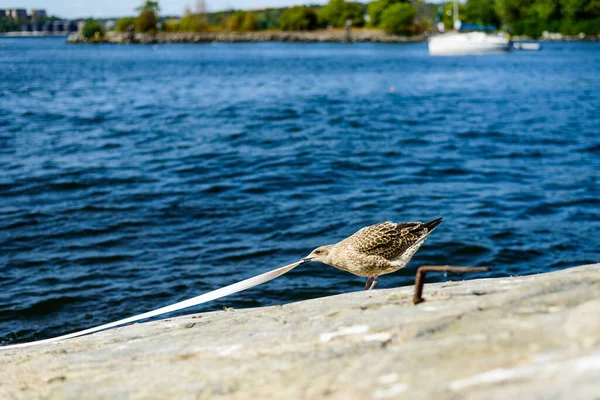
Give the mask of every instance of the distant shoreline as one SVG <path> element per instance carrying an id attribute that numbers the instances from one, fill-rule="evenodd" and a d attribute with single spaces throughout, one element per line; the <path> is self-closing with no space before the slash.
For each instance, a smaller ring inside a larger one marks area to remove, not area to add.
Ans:
<path id="1" fill-rule="evenodd" d="M 23 37 L 65 37 L 67 42 L 73 44 L 100 44 L 104 43 L 121 44 L 156 44 L 179 43 L 237 43 L 270 42 L 321 43 L 423 43 L 428 41 L 429 34 L 406 36 L 389 35 L 382 31 L 376 30 L 353 30 L 348 37 L 343 30 L 337 30 L 329 31 L 323 30 L 321 31 L 299 32 L 284 32 L 272 31 L 237 33 L 229 32 L 176 33 L 162 32 L 157 34 L 139 33 L 131 34 L 116 32 L 109 32 L 102 38 L 89 40 L 79 34 L 61 34 L 45 32 L 16 32 L 0 33 L 0 37 L 18 38 Z M 600 41 L 600 36 L 565 36 L 554 34 L 548 37 L 535 38 L 524 36 L 512 36 L 510 40 L 514 42 L 527 41 L 552 42 L 591 41 Z"/>
<path id="2" fill-rule="evenodd" d="M 78 34 L 69 35 L 66 42 L 76 44 L 94 44 L 103 43 L 126 44 L 156 44 L 179 43 L 236 43 L 269 42 L 320 43 L 362 43 L 366 42 L 379 43 L 425 43 L 430 35 L 400 36 L 387 34 L 379 30 L 353 30 L 348 36 L 343 30 L 323 31 L 297 32 L 279 32 L 275 31 L 238 33 L 219 33 L 215 32 L 193 33 L 169 33 L 163 32 L 156 34 L 139 33 L 131 34 L 127 33 L 109 32 L 102 38 L 98 40 L 89 40 Z M 590 36 L 565 36 L 553 34 L 553 36 L 539 38 L 537 39 L 524 36 L 514 36 L 511 40 L 515 42 L 532 40 L 544 42 L 585 41 L 598 41 L 600 37 Z"/>
<path id="3" fill-rule="evenodd" d="M 424 42 L 428 39 L 426 35 L 404 36 L 389 35 L 380 30 L 359 30 L 353 31 L 348 35 L 342 30 L 334 30 L 332 31 L 288 32 L 267 31 L 262 32 L 232 33 L 234 32 L 170 33 L 163 32 L 156 34 L 139 33 L 131 34 L 127 33 L 109 32 L 102 38 L 98 40 L 89 40 L 78 34 L 70 35 L 67 40 L 68 43 L 93 43 L 152 44 L 175 43 L 210 43 L 214 42 L 233 43 L 264 42 L 297 42 L 301 43 L 322 42 L 335 42 L 339 43 L 356 42 L 401 43 L 415 43 Z"/>
<path id="4" fill-rule="evenodd" d="M 64 32 L 56 33 L 48 32 L 1 32 L 0 37 L 9 37 L 13 38 L 28 37 L 67 37 L 71 34 Z"/>

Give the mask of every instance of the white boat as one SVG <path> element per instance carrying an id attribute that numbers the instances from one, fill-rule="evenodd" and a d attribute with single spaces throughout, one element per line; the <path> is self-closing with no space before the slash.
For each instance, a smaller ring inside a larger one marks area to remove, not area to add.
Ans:
<path id="1" fill-rule="evenodd" d="M 513 43 L 513 48 L 517 50 L 523 50 L 538 51 L 542 48 L 541 47 L 539 43 Z"/>
<path id="2" fill-rule="evenodd" d="M 510 42 L 507 36 L 491 35 L 477 31 L 465 33 L 458 32 L 462 25 L 458 15 L 458 1 L 454 0 L 454 6 L 453 15 L 455 32 L 437 35 L 430 38 L 428 45 L 430 55 L 460 55 L 481 54 L 502 52 L 506 52 L 510 50 Z M 440 29 L 443 30 L 443 24 Z"/>
<path id="3" fill-rule="evenodd" d="M 429 53 L 432 55 L 458 55 L 481 54 L 489 53 L 506 52 L 510 50 L 510 45 L 509 41 L 506 37 L 494 35 L 489 35 L 482 32 L 471 32 L 465 33 L 453 32 L 432 37 L 429 41 Z"/>

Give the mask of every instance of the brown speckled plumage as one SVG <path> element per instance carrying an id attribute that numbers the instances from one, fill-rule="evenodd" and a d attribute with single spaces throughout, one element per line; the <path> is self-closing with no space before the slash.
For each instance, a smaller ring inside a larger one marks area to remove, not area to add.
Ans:
<path id="1" fill-rule="evenodd" d="M 433 230 L 441 222 L 442 217 L 427 223 L 413 222 L 400 223 L 384 222 L 363 228 L 344 240 L 332 245 L 322 246 L 314 250 L 305 260 L 319 261 L 339 269 L 367 278 L 366 288 L 372 289 L 376 284 L 379 276 L 397 271 L 405 266 Z M 369 280 L 373 277 L 373 283 L 369 288 Z"/>

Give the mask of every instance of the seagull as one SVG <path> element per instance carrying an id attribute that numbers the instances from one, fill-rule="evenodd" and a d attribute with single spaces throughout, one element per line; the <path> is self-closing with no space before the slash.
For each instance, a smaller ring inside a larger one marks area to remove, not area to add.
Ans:
<path id="1" fill-rule="evenodd" d="M 317 247 L 306 257 L 301 260 L 302 263 L 317 261 L 347 272 L 366 278 L 365 290 L 371 290 L 376 286 L 379 276 L 392 273 L 406 266 L 413 256 L 430 234 L 441 222 L 443 218 L 438 218 L 427 223 L 415 222 L 396 223 L 388 221 L 365 227 L 338 243 Z"/>

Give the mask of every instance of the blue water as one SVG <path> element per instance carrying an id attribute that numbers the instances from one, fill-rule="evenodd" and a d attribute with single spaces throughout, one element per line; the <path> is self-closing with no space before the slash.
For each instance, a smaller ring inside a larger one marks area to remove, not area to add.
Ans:
<path id="1" fill-rule="evenodd" d="M 62 39 L 1 39 L 0 51 L 0 343 L 44 338 L 116 320 L 188 298 L 297 260 L 318 245 L 336 242 L 366 225 L 386 220 L 405 221 L 445 218 L 406 269 L 381 278 L 378 287 L 387 288 L 411 284 L 418 264 L 488 265 L 494 269 L 469 278 L 537 273 L 600 261 L 600 43 L 547 43 L 541 51 L 486 56 L 431 58 L 425 45 L 245 44 L 132 46 L 124 45 L 66 45 Z M 363 289 L 363 279 L 314 262 L 268 284 L 185 312 L 278 304 Z M 431 281 L 464 277 L 431 275 Z"/>

